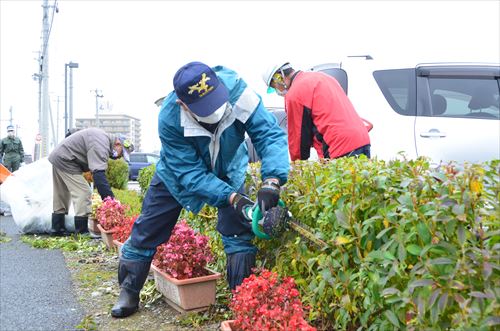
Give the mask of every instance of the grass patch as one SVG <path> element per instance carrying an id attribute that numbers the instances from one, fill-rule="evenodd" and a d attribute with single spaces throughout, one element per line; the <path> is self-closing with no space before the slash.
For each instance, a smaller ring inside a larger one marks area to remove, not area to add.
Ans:
<path id="1" fill-rule="evenodd" d="M 8 237 L 5 232 L 0 231 L 0 243 L 6 243 L 11 241 L 13 239 L 9 237 Z"/>
<path id="2" fill-rule="evenodd" d="M 82 320 L 83 321 L 74 328 L 77 330 L 88 331 L 92 331 L 97 330 L 97 324 L 96 324 L 92 315 L 88 315 Z"/>
<path id="3" fill-rule="evenodd" d="M 104 282 L 112 280 L 116 277 L 116 271 L 101 270 L 97 268 L 96 264 L 80 264 L 78 271 L 74 277 L 80 282 L 82 287 L 88 288 L 95 289 L 102 285 Z"/>
<path id="4" fill-rule="evenodd" d="M 30 245 L 35 248 L 40 249 L 60 249 L 64 251 L 71 251 L 94 252 L 100 251 L 101 249 L 95 240 L 86 235 L 73 235 L 62 237 L 54 237 L 38 235 L 22 235 L 21 238 L 22 242 Z"/>

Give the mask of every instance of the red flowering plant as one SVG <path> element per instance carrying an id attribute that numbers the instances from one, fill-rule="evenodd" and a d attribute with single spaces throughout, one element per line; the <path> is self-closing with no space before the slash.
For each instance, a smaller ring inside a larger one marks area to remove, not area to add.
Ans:
<path id="1" fill-rule="evenodd" d="M 111 230 L 118 225 L 122 224 L 125 218 L 125 213 L 128 208 L 128 206 L 121 204 L 120 201 L 110 197 L 106 197 L 97 210 L 97 220 L 103 229 L 107 231 Z"/>
<path id="2" fill-rule="evenodd" d="M 242 284 L 238 286 L 233 291 L 233 297 L 229 306 L 233 312 L 235 319 L 232 326 L 234 330 L 244 331 L 249 330 L 261 330 L 312 331 L 317 329 L 308 324 L 304 318 L 305 308 L 302 304 L 294 279 L 290 277 L 280 278 L 276 273 L 264 269 L 258 271 L 243 280 Z"/>
<path id="3" fill-rule="evenodd" d="M 210 272 L 204 267 L 214 259 L 208 244 L 209 240 L 208 236 L 197 234 L 188 224 L 186 220 L 182 220 L 176 224 L 168 241 L 159 246 L 153 260 L 153 264 L 161 270 L 165 272 L 172 277 L 180 280 L 183 279 L 193 278 L 207 275 Z"/>
<path id="4" fill-rule="evenodd" d="M 129 238 L 132 231 L 133 225 L 138 216 L 139 215 L 135 215 L 135 216 L 124 217 L 123 222 L 119 224 L 114 227 L 114 231 L 112 234 L 113 239 L 118 241 L 121 243 L 125 243 L 125 241 Z"/>

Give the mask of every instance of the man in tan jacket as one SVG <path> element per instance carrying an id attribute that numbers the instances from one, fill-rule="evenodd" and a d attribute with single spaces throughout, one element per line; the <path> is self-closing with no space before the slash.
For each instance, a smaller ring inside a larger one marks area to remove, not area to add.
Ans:
<path id="1" fill-rule="evenodd" d="M 111 135 L 98 128 L 88 128 L 76 132 L 68 136 L 53 150 L 47 159 L 53 164 L 53 207 L 51 235 L 64 235 L 66 232 L 64 218 L 70 207 L 70 203 L 73 203 L 75 215 L 75 233 L 88 233 L 88 216 L 91 212 L 91 189 L 82 174 L 91 170 L 95 186 L 103 200 L 108 196 L 115 197 L 105 176 L 109 158 L 116 159 L 122 157 L 127 161 L 129 153 L 133 151 L 133 145 L 124 137 Z"/>

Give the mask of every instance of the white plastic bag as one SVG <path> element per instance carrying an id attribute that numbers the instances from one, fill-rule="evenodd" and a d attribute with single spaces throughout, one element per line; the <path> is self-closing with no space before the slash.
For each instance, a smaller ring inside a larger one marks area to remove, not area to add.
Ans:
<path id="1" fill-rule="evenodd" d="M 53 195 L 52 174 L 52 166 L 46 157 L 22 167 L 6 179 L 0 186 L 0 200 L 8 204 L 15 222 L 24 233 L 47 233 L 51 230 L 52 200 Z M 67 231 L 74 231 L 74 213 L 72 205 L 68 214 L 65 218 L 65 223 Z"/>

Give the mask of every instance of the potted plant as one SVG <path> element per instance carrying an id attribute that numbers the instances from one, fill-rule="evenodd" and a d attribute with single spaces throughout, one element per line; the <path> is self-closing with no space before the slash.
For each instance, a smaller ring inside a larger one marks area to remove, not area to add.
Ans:
<path id="1" fill-rule="evenodd" d="M 235 319 L 230 321 L 224 321 L 221 325 L 221 330 L 234 331 L 261 330 L 259 331 L 274 330 L 301 331 L 312 331 L 317 329 L 308 324 L 304 318 L 305 308 L 302 304 L 294 279 L 290 277 L 286 277 L 280 278 L 276 273 L 264 269 L 256 272 L 243 280 L 242 284 L 236 287 L 233 293 L 230 305 L 232 311 Z"/>
<path id="2" fill-rule="evenodd" d="M 212 254 L 208 245 L 208 237 L 198 234 L 189 226 L 185 220 L 182 220 L 176 224 L 173 230 L 169 241 L 159 246 L 155 255 L 152 266 L 156 287 L 160 293 L 161 292 L 168 303 L 177 310 L 181 312 L 206 310 L 209 306 L 215 303 L 216 286 L 216 282 L 222 275 L 206 268 L 207 264 L 213 260 Z"/>
<path id="3" fill-rule="evenodd" d="M 113 228 L 114 232 L 112 234 L 113 241 L 114 245 L 118 248 L 119 255 L 121 255 L 121 251 L 120 249 L 121 247 L 130 236 L 130 235 L 132 231 L 133 225 L 138 216 L 139 215 L 135 215 L 135 216 L 124 217 L 123 222 L 119 224 Z"/>
<path id="4" fill-rule="evenodd" d="M 97 210 L 98 229 L 100 230 L 102 240 L 109 249 L 117 248 L 113 242 L 113 238 L 112 235 L 115 231 L 115 227 L 122 224 L 125 218 L 125 213 L 127 206 L 120 203 L 120 201 L 110 197 L 104 199 L 101 205 Z"/>
<path id="5" fill-rule="evenodd" d="M 97 212 L 98 208 L 102 205 L 102 201 L 100 196 L 97 192 L 92 194 L 91 202 L 91 206 L 92 210 L 90 216 L 89 214 L 88 223 L 88 230 L 94 234 L 100 234 L 100 230 L 97 226 L 98 223 L 97 218 Z"/>

